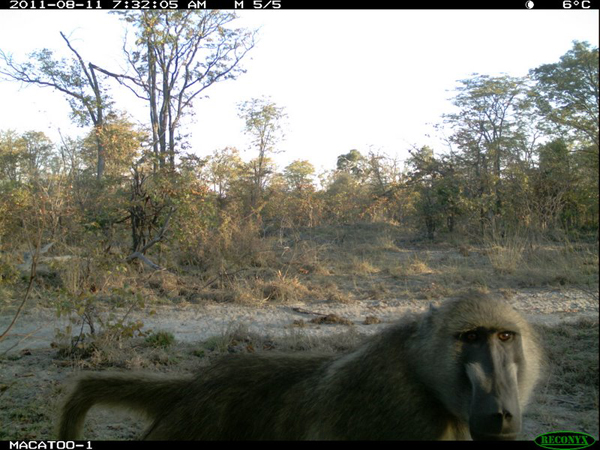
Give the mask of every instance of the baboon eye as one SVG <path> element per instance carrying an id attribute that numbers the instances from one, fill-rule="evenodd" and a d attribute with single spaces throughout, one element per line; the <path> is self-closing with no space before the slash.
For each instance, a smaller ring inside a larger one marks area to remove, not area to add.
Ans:
<path id="1" fill-rule="evenodd" d="M 509 341 L 513 338 L 514 334 L 513 332 L 507 331 L 502 331 L 504 332 L 499 332 L 498 335 L 499 340 L 505 342 Z"/>
<path id="2" fill-rule="evenodd" d="M 471 343 L 476 342 L 479 338 L 479 333 L 476 331 L 471 331 L 463 333 L 462 338 L 465 342 L 467 342 Z"/>

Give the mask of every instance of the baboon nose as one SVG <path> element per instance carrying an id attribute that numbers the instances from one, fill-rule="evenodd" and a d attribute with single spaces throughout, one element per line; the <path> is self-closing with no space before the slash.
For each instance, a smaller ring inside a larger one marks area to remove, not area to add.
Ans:
<path id="1" fill-rule="evenodd" d="M 487 422 L 488 427 L 492 430 L 496 429 L 496 432 L 500 432 L 510 425 L 512 418 L 512 414 L 503 410 L 502 412 L 492 413 L 488 418 Z"/>
<path id="2" fill-rule="evenodd" d="M 500 440 L 515 439 L 520 429 L 520 421 L 518 415 L 513 415 L 512 411 L 502 410 L 486 415 L 479 416 L 472 421 L 470 429 L 473 439 L 478 440 Z"/>
<path id="3" fill-rule="evenodd" d="M 510 411 L 502 410 L 502 411 L 492 415 L 490 422 L 489 422 L 492 427 L 498 430 L 502 433 L 513 432 L 516 424 L 513 421 L 513 415 Z"/>

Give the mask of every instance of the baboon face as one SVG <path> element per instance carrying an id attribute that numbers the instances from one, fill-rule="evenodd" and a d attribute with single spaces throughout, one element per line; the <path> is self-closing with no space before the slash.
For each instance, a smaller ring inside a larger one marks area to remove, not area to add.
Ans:
<path id="1" fill-rule="evenodd" d="M 518 374 L 522 359 L 521 337 L 515 330 L 479 327 L 459 334 L 455 337 L 461 344 L 462 363 L 470 386 L 471 396 L 468 413 L 470 433 L 474 440 L 494 440 L 515 439 L 521 428 L 521 410 L 519 402 L 519 391 Z"/>
<path id="2" fill-rule="evenodd" d="M 538 376 L 539 364 L 539 351 L 531 329 L 523 317 L 505 302 L 477 297 L 444 305 L 431 313 L 430 318 L 435 341 L 426 357 L 435 363 L 436 369 L 426 375 L 437 391 L 439 398 L 450 412 L 468 424 L 472 439 L 491 440 L 516 439 L 521 429 L 521 412 L 528 400 Z"/>

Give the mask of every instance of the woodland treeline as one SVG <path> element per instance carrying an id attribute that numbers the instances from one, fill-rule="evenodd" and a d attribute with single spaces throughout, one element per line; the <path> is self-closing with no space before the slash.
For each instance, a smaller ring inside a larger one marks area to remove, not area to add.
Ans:
<path id="1" fill-rule="evenodd" d="M 272 162 L 285 133 L 285 105 L 278 105 L 267 98 L 249 98 L 237 110 L 252 141 L 253 160 L 244 161 L 236 148 L 215 149 L 211 155 L 197 155 L 189 145 L 181 122 L 195 107 L 201 107 L 201 95 L 215 83 L 236 78 L 243 73 L 243 61 L 254 45 L 254 31 L 236 28 L 234 12 L 147 11 L 122 15 L 132 37 L 123 48 L 124 74 L 86 60 L 64 34 L 70 58 L 57 58 L 51 50 L 41 49 L 30 55 L 11 55 L 8 47 L 0 50 L 0 73 L 6 82 L 15 81 L 55 89 L 70 103 L 72 120 L 88 130 L 84 138 L 63 137 L 54 143 L 42 132 L 33 130 L 22 134 L 9 130 L 0 131 L 0 247 L 6 252 L 53 243 L 65 253 L 82 252 L 111 253 L 117 246 L 128 261 L 139 260 L 152 267 L 190 265 L 201 267 L 216 259 L 209 253 L 224 250 L 242 254 L 240 236 L 249 234 L 259 238 L 293 228 L 375 221 L 390 221 L 431 240 L 455 234 L 473 239 L 516 234 L 598 238 L 598 66 L 598 48 L 578 41 L 560 59 L 531 69 L 526 77 L 475 75 L 458 82 L 453 98 L 454 111 L 440 118 L 439 132 L 446 136 L 445 148 L 413 147 L 406 162 L 381 152 L 349 149 L 338 156 L 335 169 L 318 174 L 310 161 L 299 159 L 280 169 Z M 149 110 L 147 124 L 136 124 L 122 112 L 116 98 L 123 89 L 132 92 Z"/>

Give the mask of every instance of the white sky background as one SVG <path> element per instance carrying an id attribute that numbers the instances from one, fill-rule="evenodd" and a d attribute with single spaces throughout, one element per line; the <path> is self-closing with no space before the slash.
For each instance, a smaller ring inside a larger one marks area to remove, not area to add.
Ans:
<path id="1" fill-rule="evenodd" d="M 404 160 L 410 147 L 428 145 L 443 151 L 442 144 L 435 138 L 432 124 L 441 122 L 441 115 L 452 111 L 450 100 L 457 81 L 476 73 L 494 75 L 502 73 L 520 77 L 541 64 L 555 62 L 571 48 L 573 40 L 587 41 L 598 47 L 599 24 L 598 11 L 541 11 L 523 9 L 503 11 L 481 10 L 324 10 L 239 11 L 238 27 L 261 28 L 257 45 L 243 65 L 248 71 L 237 80 L 218 83 L 204 92 L 211 98 L 195 101 L 195 119 L 186 125 L 194 153 L 205 157 L 215 149 L 236 146 L 247 160 L 256 155 L 248 146 L 248 138 L 242 134 L 243 121 L 237 117 L 237 103 L 267 94 L 288 113 L 286 140 L 279 145 L 284 152 L 275 157 L 281 168 L 296 159 L 308 159 L 318 170 L 335 168 L 337 156 L 355 148 L 366 154 L 370 148 Z M 1 10 L 0 15 L 0 48 L 22 62 L 31 50 L 47 47 L 66 57 L 71 55 L 58 32 L 63 30 L 84 59 L 119 73 L 126 66 L 120 60 L 124 26 L 117 16 L 104 11 L 21 11 Z M 69 124 L 67 103 L 62 94 L 32 86 L 24 88 L 13 82 L 0 81 L 0 130 L 43 131 L 58 144 L 58 129 L 70 136 L 82 131 Z M 141 103 L 122 87 L 112 91 L 118 108 L 127 111 L 139 121 L 146 121 L 146 114 Z"/>

